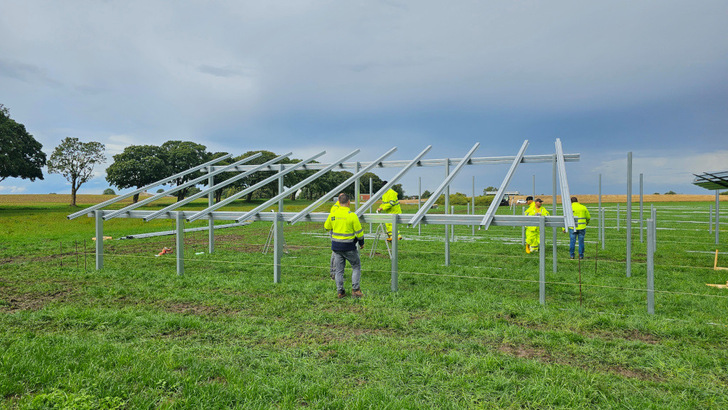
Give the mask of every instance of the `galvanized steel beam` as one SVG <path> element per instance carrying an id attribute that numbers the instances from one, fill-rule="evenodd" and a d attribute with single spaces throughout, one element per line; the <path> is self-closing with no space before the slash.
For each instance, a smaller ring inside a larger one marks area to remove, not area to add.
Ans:
<path id="1" fill-rule="evenodd" d="M 229 154 L 212 160 L 174 175 L 155 182 L 133 191 L 119 196 L 115 198 L 111 199 L 69 215 L 66 217 L 69 219 L 73 219 L 83 215 L 88 214 L 112 204 L 157 186 L 165 184 L 185 175 L 199 170 L 226 159 L 232 156 L 232 154 Z"/>
<path id="2" fill-rule="evenodd" d="M 327 151 L 323 151 L 306 159 L 283 171 L 281 171 L 277 174 L 267 178 L 249 187 L 242 191 L 235 194 L 216 204 L 196 213 L 187 219 L 191 222 L 214 212 L 218 209 L 263 186 L 284 175 L 294 171 L 299 168 L 304 167 L 309 162 L 310 162 L 324 154 Z"/>
<path id="3" fill-rule="evenodd" d="M 333 193 L 338 192 L 342 189 L 350 185 L 354 181 L 359 179 L 361 175 L 369 171 L 376 166 L 376 164 L 396 151 L 397 147 L 393 147 L 388 151 L 378 158 L 378 160 L 365 167 L 340 184 L 300 212 L 293 218 L 289 221 L 292 225 L 301 219 L 306 215 L 310 213 L 324 202 L 329 200 L 329 199 Z M 367 207 L 361 207 L 365 209 Z"/>
<path id="4" fill-rule="evenodd" d="M 514 160 L 515 156 L 500 156 L 496 157 L 475 157 L 468 160 L 467 165 L 485 165 L 510 164 Z M 552 161 L 552 154 L 540 154 L 538 155 L 525 155 L 522 161 L 524 163 L 547 163 Z M 395 160 L 393 161 L 385 161 L 377 165 L 377 168 L 402 168 L 410 162 L 406 160 Z M 415 165 L 419 167 L 435 167 L 444 166 L 446 159 L 430 159 L 420 161 Z M 348 169 L 355 169 L 357 162 L 346 162 L 339 164 L 334 164 L 336 168 L 341 170 Z M 319 170 L 332 165 L 325 163 L 308 164 L 304 169 L 307 170 Z M 563 159 L 567 162 L 578 162 L 580 158 L 580 154 L 565 154 Z M 246 171 L 248 166 L 235 167 L 237 171 Z M 451 158 L 451 162 L 460 162 L 462 158 Z M 372 162 L 359 162 L 360 166 L 366 166 Z M 274 167 L 270 167 L 269 171 L 277 171 L 278 169 Z M 288 163 L 285 167 L 291 166 Z"/>
<path id="5" fill-rule="evenodd" d="M 232 177 L 214 186 L 209 187 L 178 202 L 172 204 L 160 210 L 156 213 L 145 219 L 147 221 L 155 219 L 159 214 L 179 208 L 197 199 L 225 186 L 229 185 L 236 181 L 263 169 L 267 165 L 273 164 L 293 154 L 290 152 L 270 160 L 263 164 L 258 165 L 251 169 L 238 175 Z"/>
<path id="6" fill-rule="evenodd" d="M 425 224 L 440 225 L 466 225 L 478 224 L 481 219 L 481 215 L 453 214 L 427 214 L 420 221 Z M 492 225 L 497 226 L 535 226 L 539 224 L 539 217 L 520 215 L 496 215 L 493 220 Z M 364 223 L 391 223 L 391 218 L 396 217 L 399 224 L 404 224 L 410 221 L 414 214 L 384 214 L 370 213 L 360 216 L 360 220 Z M 245 213 L 241 211 L 220 211 L 213 214 L 214 221 L 236 221 Z M 546 216 L 545 221 L 545 227 L 565 227 L 564 216 Z M 325 222 L 329 214 L 325 212 L 307 214 L 303 220 L 309 222 Z M 181 213 L 188 222 L 198 211 L 171 211 L 165 213 L 164 218 L 169 219 L 176 219 L 177 212 Z M 145 211 L 133 210 L 119 218 L 143 219 L 154 211 Z M 274 221 L 274 212 L 263 212 L 249 218 L 254 221 L 265 221 L 270 222 Z M 295 216 L 298 212 L 284 212 L 280 213 L 282 220 L 286 222 Z M 102 215 L 110 211 L 98 211 Z"/>
<path id="7" fill-rule="evenodd" d="M 440 185 L 433 193 L 424 205 L 409 222 L 410 225 L 415 226 L 420 222 L 424 215 L 432 206 L 437 199 L 449 185 L 454 178 L 459 173 L 463 166 L 467 163 L 478 148 L 480 144 L 476 143 L 465 156 L 460 161 L 453 171 Z"/>
<path id="8" fill-rule="evenodd" d="M 374 203 L 380 199 L 383 195 L 385 193 L 414 166 L 420 162 L 422 157 L 433 147 L 429 144 L 425 149 L 418 154 L 415 158 L 406 163 L 403 169 L 398 173 L 373 195 L 359 208 L 356 211 L 357 216 L 361 216 L 367 208 L 371 207 Z"/>
<path id="9" fill-rule="evenodd" d="M 357 149 L 344 156 L 337 162 L 330 165 L 302 181 L 280 194 L 258 206 L 252 210 L 246 213 L 237 220 L 242 221 L 253 216 L 273 203 L 307 185 L 311 182 L 319 178 L 334 168 L 338 164 L 348 159 L 357 154 L 361 150 Z"/>
<path id="10" fill-rule="evenodd" d="M 512 164 L 503 180 L 480 225 L 484 227 L 485 230 L 488 230 L 493 217 L 498 208 L 508 186 L 518 166 L 521 162 L 529 144 L 528 140 L 525 140 L 522 145 Z"/>
<path id="11" fill-rule="evenodd" d="M 185 188 L 192 186 L 206 179 L 208 180 L 216 175 L 229 170 L 233 167 L 247 162 L 260 156 L 261 152 L 238 161 L 233 164 L 221 168 L 216 171 L 171 188 L 165 191 L 130 205 L 105 216 L 105 220 L 111 219 L 120 214 L 124 213 L 142 206 Z"/>
<path id="12" fill-rule="evenodd" d="M 566 173 L 564 156 L 561 141 L 557 138 L 555 143 L 556 149 L 557 167 L 559 178 L 561 193 L 562 210 L 567 222 L 567 227 L 573 228 L 575 231 L 576 226 L 571 205 L 571 198 Z"/>

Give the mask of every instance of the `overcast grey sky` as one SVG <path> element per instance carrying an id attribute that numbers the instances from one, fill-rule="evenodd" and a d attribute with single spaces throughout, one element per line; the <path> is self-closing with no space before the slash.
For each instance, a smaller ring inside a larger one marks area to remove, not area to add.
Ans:
<path id="1" fill-rule="evenodd" d="M 709 193 L 690 184 L 692 173 L 728 169 L 728 1 L 451 1 L 255 1 L 0 1 L 0 103 L 40 141 L 48 154 L 67 136 L 105 143 L 109 159 L 130 144 L 160 144 L 171 139 L 194 140 L 213 150 L 239 154 L 252 149 L 291 151 L 299 158 L 327 149 L 326 161 L 358 147 L 363 150 L 355 159 L 369 161 L 393 146 L 400 147 L 393 159 L 411 158 L 429 144 L 434 146 L 427 158 L 463 156 L 476 141 L 482 144 L 475 156 L 514 155 L 526 138 L 532 142 L 527 154 L 553 153 L 555 137 L 561 138 L 566 152 L 581 154 L 581 162 L 566 164 L 572 192 L 596 193 L 599 172 L 603 174 L 604 193 L 626 192 L 626 152 L 634 151 L 634 176 L 645 173 L 645 192 Z M 59 175 L 47 175 L 43 182 L 7 178 L 0 186 L 0 193 L 64 193 L 71 189 Z M 473 175 L 478 186 L 499 185 L 508 167 L 468 167 L 453 187 L 469 194 Z M 523 165 L 510 188 L 530 192 L 532 175 L 537 174 L 537 192 L 551 191 L 551 167 Z M 406 193 L 417 193 L 417 176 L 424 176 L 423 189 L 433 190 L 445 171 L 430 169 L 417 171 L 404 181 Z M 96 178 L 82 187 L 81 193 L 99 193 L 110 185 L 103 179 L 105 166 L 99 168 Z"/>

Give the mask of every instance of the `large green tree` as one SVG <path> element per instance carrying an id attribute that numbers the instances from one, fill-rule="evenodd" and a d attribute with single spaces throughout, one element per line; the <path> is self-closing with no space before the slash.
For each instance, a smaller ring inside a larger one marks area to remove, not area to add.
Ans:
<path id="1" fill-rule="evenodd" d="M 237 172 L 224 172 L 214 176 L 214 184 L 216 185 L 228 179 L 237 174 Z M 217 204 L 222 198 L 224 188 L 214 190 L 214 200 Z M 217 152 L 210 154 L 210 160 L 218 158 L 228 154 L 227 152 Z M 218 162 L 214 166 L 224 166 L 233 163 L 230 158 Z M 208 186 L 208 183 L 204 184 Z"/>
<path id="2" fill-rule="evenodd" d="M 346 171 L 330 171 L 323 175 L 304 187 L 302 194 L 304 198 L 311 199 L 317 199 L 326 194 L 352 176 L 353 173 Z M 354 192 L 354 184 L 352 183 L 345 187 L 338 192 L 336 192 L 331 196 L 341 193 L 346 193 L 353 198 Z"/>
<path id="3" fill-rule="evenodd" d="M 96 164 L 105 162 L 106 158 L 104 154 L 105 148 L 104 144 L 93 141 L 86 143 L 82 142 L 77 138 L 67 137 L 55 149 L 47 163 L 49 173 L 57 173 L 63 175 L 71 184 L 71 196 L 72 194 L 71 206 L 76 206 L 76 198 L 77 192 L 81 185 L 90 180 L 93 176 L 93 169 Z"/>
<path id="4" fill-rule="evenodd" d="M 254 151 L 248 151 L 234 159 L 235 162 L 253 155 L 260 152 L 262 155 L 246 163 L 246 165 L 260 165 L 275 158 L 279 155 L 270 151 L 262 150 L 258 150 Z M 273 175 L 274 171 L 259 171 L 239 180 L 234 185 L 242 190 L 251 186 Z M 276 195 L 278 191 L 278 181 L 272 181 L 254 192 L 248 193 L 246 196 L 246 201 L 250 201 L 255 197 L 269 198 Z"/>
<path id="5" fill-rule="evenodd" d="M 139 188 L 164 178 L 171 175 L 161 147 L 150 145 L 132 145 L 125 148 L 123 152 L 113 156 L 114 161 L 107 169 L 107 173 L 106 180 L 112 185 L 120 189 L 130 188 L 134 187 Z M 133 202 L 138 202 L 139 193 L 133 196 Z"/>
<path id="6" fill-rule="evenodd" d="M 201 164 L 210 160 L 211 154 L 206 151 L 206 146 L 189 141 L 170 140 L 161 145 L 162 155 L 168 166 L 167 176 L 179 173 Z M 179 186 L 192 179 L 199 177 L 203 174 L 198 171 L 176 179 L 176 184 Z M 190 188 L 185 188 L 177 191 L 177 201 L 182 201 Z"/>
<path id="7" fill-rule="evenodd" d="M 384 181 L 380 177 L 375 174 L 371 172 L 368 172 L 363 174 L 360 178 L 361 188 L 360 187 L 361 193 L 369 194 L 369 180 L 372 179 L 372 187 L 373 189 L 372 194 L 376 193 L 384 185 Z"/>
<path id="8" fill-rule="evenodd" d="M 10 118 L 9 112 L 7 108 L 0 104 L 0 182 L 9 177 L 13 177 L 27 179 L 33 181 L 37 178 L 42 180 L 43 176 L 41 168 L 46 165 L 46 154 L 41 151 L 42 145 L 27 132 L 24 125 L 17 122 Z"/>

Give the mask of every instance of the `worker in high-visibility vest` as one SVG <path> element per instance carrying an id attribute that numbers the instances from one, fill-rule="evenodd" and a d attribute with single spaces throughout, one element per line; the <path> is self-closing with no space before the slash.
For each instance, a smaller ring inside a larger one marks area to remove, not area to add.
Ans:
<path id="1" fill-rule="evenodd" d="M 332 251 L 330 262 L 330 278 L 335 281 L 335 263 L 334 252 Z M 330 208 L 330 215 L 334 213 L 340 206 L 340 203 L 338 199 L 337 200 L 334 205 Z"/>
<path id="2" fill-rule="evenodd" d="M 390 188 L 382 197 L 382 203 L 376 212 L 385 212 L 391 214 L 400 214 L 402 213 L 400 205 L 398 199 L 398 193 L 394 190 Z M 392 223 L 386 223 L 387 241 L 391 242 L 392 238 Z M 402 239 L 402 235 L 398 235 L 398 239 Z"/>
<path id="3" fill-rule="evenodd" d="M 534 206 L 533 196 L 527 196 L 526 199 L 526 211 L 524 211 L 524 215 L 528 209 L 535 207 Z"/>
<path id="4" fill-rule="evenodd" d="M 539 226 L 528 226 L 526 229 L 526 253 L 537 252 L 539 248 L 540 240 L 540 230 Z M 525 212 L 525 215 L 530 216 L 549 216 L 550 214 L 546 208 L 542 206 L 543 202 L 539 197 L 533 203 L 533 207 L 529 207 Z"/>
<path id="5" fill-rule="evenodd" d="M 570 240 L 570 245 L 569 250 L 571 259 L 575 259 L 575 244 L 578 237 L 579 255 L 579 259 L 584 259 L 584 241 L 586 228 L 590 221 L 591 217 L 587 208 L 583 205 L 579 203 L 577 197 L 571 197 L 572 210 L 576 224 L 576 229 L 569 228 Z"/>
<path id="6" fill-rule="evenodd" d="M 349 209 L 349 198 L 347 194 L 343 193 L 339 195 L 339 201 L 340 205 L 337 210 L 329 215 L 324 225 L 324 228 L 332 231 L 331 242 L 331 247 L 334 254 L 335 262 L 335 278 L 338 295 L 339 298 L 343 298 L 346 294 L 344 290 L 344 281 L 343 274 L 347 260 L 352 267 L 352 297 L 362 297 L 363 294 L 360 289 L 361 267 L 360 258 L 358 249 L 363 249 L 364 245 L 364 238 L 363 229 L 357 215 Z"/>

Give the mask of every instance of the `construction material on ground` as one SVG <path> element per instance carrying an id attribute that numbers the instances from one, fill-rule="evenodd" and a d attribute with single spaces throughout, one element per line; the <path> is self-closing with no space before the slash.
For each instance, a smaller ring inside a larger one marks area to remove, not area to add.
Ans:
<path id="1" fill-rule="evenodd" d="M 728 289 L 728 282 L 725 284 L 705 284 L 708 286 L 724 289 Z"/>
<path id="2" fill-rule="evenodd" d="M 717 266 L 718 262 L 718 256 L 719 252 L 717 248 L 715 252 L 714 266 L 714 270 L 728 270 L 728 267 L 721 267 Z"/>
<path id="3" fill-rule="evenodd" d="M 170 231 L 163 231 L 143 234 L 129 235 L 118 238 L 119 240 L 130 239 L 137 239 L 153 237 L 162 236 L 167 236 L 176 234 L 176 230 L 172 230 Z M 216 230 L 249 225 L 253 221 L 247 221 L 243 222 L 219 225 L 215 225 L 213 229 Z M 202 227 L 185 229 L 184 232 L 186 233 L 191 232 L 206 231 L 210 230 L 208 226 L 204 226 Z M 112 238 L 110 237 L 104 237 L 104 240 Z"/>

